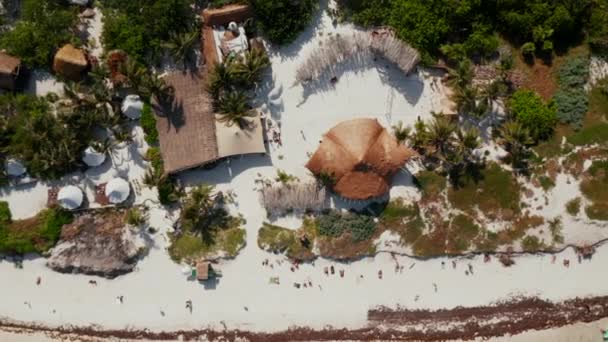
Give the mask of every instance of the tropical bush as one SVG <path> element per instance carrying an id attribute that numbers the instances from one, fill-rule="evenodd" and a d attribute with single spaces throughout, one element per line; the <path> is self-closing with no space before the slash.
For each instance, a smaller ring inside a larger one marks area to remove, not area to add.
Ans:
<path id="1" fill-rule="evenodd" d="M 7 120 L 2 139 L 0 139 L 0 148 L 8 154 L 22 160 L 31 175 L 45 179 L 54 179 L 74 170 L 79 166 L 81 154 L 92 135 L 92 129 L 101 123 L 97 113 L 88 111 L 61 113 L 57 115 L 53 113 L 46 99 L 27 95 L 2 95 L 0 99 L 0 107 Z"/>
<path id="2" fill-rule="evenodd" d="M 573 5 L 559 0 L 535 0 L 485 1 L 470 0 L 458 1 L 432 0 L 339 0 L 340 16 L 363 26 L 389 25 L 395 29 L 400 37 L 412 44 L 426 56 L 437 56 L 440 46 L 449 57 L 467 55 L 485 55 L 496 47 L 495 33 L 499 33 L 519 45 L 526 43 L 539 50 L 550 51 L 557 44 L 564 45 L 576 41 L 588 27 L 608 27 L 604 18 L 606 7 L 605 1 L 582 0 Z M 606 33 L 593 36 L 594 42 L 600 43 L 606 38 Z"/>
<path id="3" fill-rule="evenodd" d="M 346 213 L 341 213 L 337 211 L 331 211 L 317 217 L 315 220 L 319 234 L 322 235 L 332 237 L 338 237 L 347 232 L 351 234 L 352 240 L 355 242 L 367 240 L 372 237 L 376 229 L 376 224 L 373 218 L 369 216 L 354 213 L 350 212 Z"/>
<path id="4" fill-rule="evenodd" d="M 104 15 L 104 29 L 102 35 L 102 41 L 106 50 L 120 49 L 125 51 L 129 56 L 143 63 L 155 60 L 162 53 L 163 43 L 169 42 L 171 35 L 181 34 L 185 32 L 191 32 L 195 22 L 195 12 L 191 7 L 191 1 L 187 0 L 106 0 L 102 2 Z"/>
<path id="5" fill-rule="evenodd" d="M 318 0 L 301 0 L 297 1 L 285 0 L 249 0 L 254 9 L 259 28 L 272 42 L 280 45 L 289 43 L 296 39 L 299 33 L 306 28 L 312 19 L 315 11 L 318 6 Z"/>
<path id="6" fill-rule="evenodd" d="M 150 145 L 156 145 L 158 142 L 158 132 L 156 126 L 156 118 L 149 103 L 145 103 L 143 107 L 142 114 L 141 113 L 140 123 L 145 134 L 145 138 L 146 142 Z"/>
<path id="7" fill-rule="evenodd" d="M 26 220 L 11 220 L 9 211 L 6 202 L 0 202 L 0 253 L 13 253 L 17 254 L 36 253 L 43 253 L 47 251 L 55 245 L 59 239 L 62 227 L 67 224 L 72 222 L 73 218 L 71 213 L 59 208 L 53 208 L 44 210 L 34 217 Z"/>
<path id="8" fill-rule="evenodd" d="M 554 100 L 557 108 L 557 117 L 561 122 L 570 124 L 577 129 L 581 129 L 585 115 L 588 111 L 589 103 L 588 95 L 584 88 L 589 75 L 589 58 L 578 57 L 569 59 L 559 70 L 559 89 L 554 96 Z"/>
<path id="9" fill-rule="evenodd" d="M 520 123 L 530 134 L 533 139 L 537 142 L 548 138 L 552 135 L 556 121 L 556 110 L 553 103 L 545 104 L 538 94 L 528 90 L 519 90 L 514 93 L 509 101 L 508 106 L 510 112 L 514 119 Z"/>
<path id="10" fill-rule="evenodd" d="M 20 57 L 25 64 L 31 67 L 48 68 L 55 51 L 64 44 L 70 42 L 77 42 L 77 38 L 71 31 L 77 20 L 77 11 L 75 7 L 69 6 L 64 2 L 52 0 L 22 0 L 21 16 L 14 27 L 3 34 L 0 39 L 0 48 L 5 49 L 11 54 Z"/>

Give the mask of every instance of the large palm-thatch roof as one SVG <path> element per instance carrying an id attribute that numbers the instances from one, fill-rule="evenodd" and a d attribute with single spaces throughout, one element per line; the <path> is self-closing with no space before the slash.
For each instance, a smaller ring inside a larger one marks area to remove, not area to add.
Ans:
<path id="1" fill-rule="evenodd" d="M 411 158 L 417 154 L 413 151 L 398 143 L 393 136 L 374 119 L 363 118 L 346 121 L 339 124 L 326 133 L 319 147 L 306 166 L 314 174 L 318 176 L 323 174 L 332 177 L 335 182 L 334 191 L 345 198 L 363 200 L 381 196 L 388 192 L 392 176 Z"/>

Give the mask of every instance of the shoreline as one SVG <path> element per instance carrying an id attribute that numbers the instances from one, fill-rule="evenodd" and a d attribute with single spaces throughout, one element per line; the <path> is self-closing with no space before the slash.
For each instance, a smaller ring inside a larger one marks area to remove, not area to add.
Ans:
<path id="1" fill-rule="evenodd" d="M 320 341 L 339 340 L 349 340 L 368 341 L 380 339 L 387 340 L 409 340 L 432 341 L 460 339 L 466 340 L 495 337 L 512 336 L 528 332 L 541 331 L 569 326 L 574 324 L 593 322 L 608 318 L 608 296 L 581 298 L 554 303 L 533 297 L 514 299 L 493 305 L 466 308 L 462 307 L 432 311 L 428 310 L 391 309 L 381 308 L 368 311 L 368 327 L 353 329 L 327 327 L 323 329 L 314 329 L 307 327 L 292 327 L 286 330 L 274 332 L 255 332 L 238 329 L 226 329 L 222 331 L 210 329 L 164 331 L 154 332 L 147 329 L 119 330 L 99 329 L 95 326 L 67 326 L 51 327 L 32 323 L 11 321 L 0 319 L 0 332 L 5 331 L 21 334 L 42 333 L 53 338 L 67 338 L 114 339 L 134 341 L 145 340 L 157 341 L 174 340 L 202 340 L 214 341 L 219 339 L 255 341 L 301 341 L 316 340 Z M 444 327 L 440 329 L 428 329 L 429 324 Z M 496 322 L 499 316 L 504 319 L 500 322 Z"/>

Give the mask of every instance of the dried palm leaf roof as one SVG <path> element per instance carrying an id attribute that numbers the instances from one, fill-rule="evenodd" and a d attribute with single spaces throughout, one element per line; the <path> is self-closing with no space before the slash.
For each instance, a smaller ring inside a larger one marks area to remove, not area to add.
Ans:
<path id="1" fill-rule="evenodd" d="M 246 4 L 230 4 L 232 5 L 227 5 L 220 8 L 210 9 L 205 9 L 203 12 L 203 16 L 204 24 L 208 26 L 222 25 L 226 25 L 230 22 L 242 22 L 249 18 L 253 17 L 254 14 L 251 6 Z"/>
<path id="2" fill-rule="evenodd" d="M 339 124 L 326 133 L 319 147 L 306 166 L 315 175 L 325 174 L 333 177 L 335 181 L 334 191 L 346 198 L 361 200 L 382 196 L 388 191 L 392 177 L 398 170 L 404 166 L 405 162 L 417 154 L 413 151 L 398 143 L 376 119 L 363 118 L 346 121 Z"/>
<path id="3" fill-rule="evenodd" d="M 14 75 L 19 72 L 18 71 L 19 67 L 21 63 L 20 59 L 17 58 L 0 51 L 0 74 L 9 75 Z"/>

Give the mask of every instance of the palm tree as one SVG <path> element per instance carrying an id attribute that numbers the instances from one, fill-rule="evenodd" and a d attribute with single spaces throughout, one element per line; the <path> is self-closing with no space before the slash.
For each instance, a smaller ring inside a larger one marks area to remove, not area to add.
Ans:
<path id="1" fill-rule="evenodd" d="M 142 79 L 142 83 L 140 88 L 138 92 L 145 98 L 149 98 L 153 96 L 161 101 L 165 99 L 174 95 L 174 88 L 168 84 L 160 77 L 156 73 L 150 72 Z"/>
<path id="2" fill-rule="evenodd" d="M 218 100 L 221 94 L 222 90 L 226 90 L 230 88 L 234 85 L 235 77 L 235 67 L 232 59 L 229 58 L 223 62 L 214 66 L 209 76 L 208 90 L 214 99 Z"/>
<path id="3" fill-rule="evenodd" d="M 513 165 L 519 167 L 524 166 L 525 159 L 527 155 L 527 147 L 533 144 L 534 142 L 528 130 L 522 126 L 519 122 L 513 121 L 504 123 L 500 128 L 499 132 L 501 139 L 499 140 L 505 149 L 510 153 Z"/>
<path id="4" fill-rule="evenodd" d="M 248 126 L 250 122 L 248 119 L 255 116 L 255 112 L 250 109 L 249 102 L 249 97 L 243 91 L 232 91 L 220 97 L 217 107 L 220 114 L 218 121 L 226 123 L 229 127 L 236 123 L 242 129 Z"/>
<path id="5" fill-rule="evenodd" d="M 480 147 L 481 143 L 480 139 L 479 130 L 475 127 L 465 130 L 461 129 L 456 131 L 457 141 L 457 147 L 458 153 L 462 155 L 463 159 L 467 162 L 471 162 L 473 159 L 473 151 Z"/>
<path id="6" fill-rule="evenodd" d="M 411 133 L 411 128 L 407 126 L 404 126 L 403 122 L 401 121 L 400 121 L 396 124 L 392 126 L 394 136 L 399 143 L 403 143 L 410 137 Z"/>
<path id="7" fill-rule="evenodd" d="M 140 88 L 144 82 L 147 72 L 148 71 L 132 58 L 130 58 L 124 63 L 120 63 L 120 73 L 124 75 L 127 79 L 130 86 L 135 89 L 140 89 Z"/>
<path id="8" fill-rule="evenodd" d="M 454 141 L 454 134 L 456 131 L 456 126 L 443 116 L 435 116 L 428 128 L 427 145 L 435 152 L 437 153 L 440 159 L 444 159 L 448 154 L 450 147 Z"/>
<path id="9" fill-rule="evenodd" d="M 245 53 L 243 59 L 234 64 L 234 71 L 237 77 L 246 85 L 251 85 L 257 83 L 261 79 L 262 73 L 266 68 L 270 66 L 270 61 L 265 51 L 261 49 L 253 49 L 250 51 Z"/>
<path id="10" fill-rule="evenodd" d="M 181 215 L 181 219 L 183 227 L 194 232 L 203 232 L 209 225 L 207 224 L 211 218 L 216 201 L 217 195 L 214 186 L 204 184 L 198 186 L 191 191 L 185 202 Z"/>
<path id="11" fill-rule="evenodd" d="M 461 89 L 471 84 L 474 74 L 471 61 L 468 59 L 462 59 L 458 64 L 456 68 L 449 70 L 448 79 L 448 85 L 456 89 Z"/>
<path id="12" fill-rule="evenodd" d="M 426 123 L 422 120 L 418 119 L 414 125 L 414 132 L 411 138 L 411 143 L 413 147 L 419 151 L 423 150 L 426 145 L 428 138 L 428 128 Z"/>
<path id="13" fill-rule="evenodd" d="M 168 41 L 161 45 L 168 50 L 175 62 L 182 62 L 185 70 L 187 65 L 190 60 L 192 51 L 194 46 L 198 40 L 199 36 L 199 30 L 194 30 L 190 32 L 177 33 L 175 32 L 170 33 Z"/>

